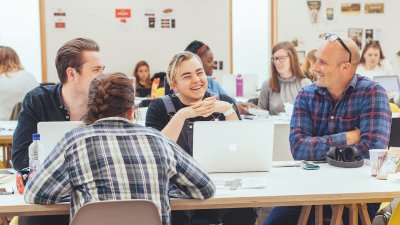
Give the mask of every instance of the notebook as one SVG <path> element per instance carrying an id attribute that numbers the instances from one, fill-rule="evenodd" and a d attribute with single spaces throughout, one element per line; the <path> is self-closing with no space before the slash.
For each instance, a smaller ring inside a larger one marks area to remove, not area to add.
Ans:
<path id="1" fill-rule="evenodd" d="M 43 146 L 43 151 L 39 151 L 39 157 L 40 163 L 43 163 L 45 158 L 47 157 L 54 148 L 59 141 L 63 138 L 66 133 L 73 129 L 82 125 L 82 121 L 62 121 L 58 122 L 39 122 L 37 126 L 38 130 L 39 135 L 40 133 L 41 142 Z"/>
<path id="2" fill-rule="evenodd" d="M 244 172 L 269 171 L 272 166 L 272 158 L 274 134 L 274 125 L 272 121 L 262 120 L 256 121 L 200 121 L 194 123 L 193 138 L 193 158 L 199 162 L 208 173 L 229 172 Z"/>
<path id="3" fill-rule="evenodd" d="M 392 75 L 388 76 L 374 76 L 374 81 L 378 83 L 383 87 L 384 87 L 387 93 L 395 92 L 399 92 L 400 90 L 399 76 L 397 75 Z"/>

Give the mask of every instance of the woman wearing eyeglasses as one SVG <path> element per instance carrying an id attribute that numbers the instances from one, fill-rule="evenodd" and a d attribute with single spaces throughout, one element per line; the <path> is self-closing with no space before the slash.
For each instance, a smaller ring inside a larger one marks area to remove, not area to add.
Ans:
<path id="1" fill-rule="evenodd" d="M 260 94 L 258 105 L 261 109 L 268 110 L 271 115 L 276 115 L 284 111 L 284 103 L 287 102 L 293 104 L 299 90 L 303 87 L 312 84 L 311 80 L 305 77 L 300 67 L 298 59 L 297 53 L 292 43 L 288 42 L 280 42 L 274 46 L 272 50 L 271 67 L 271 76 L 263 83 Z"/>
<path id="2" fill-rule="evenodd" d="M 393 69 L 391 64 L 389 60 L 385 58 L 379 43 L 374 41 L 366 45 L 363 50 L 361 57 L 360 63 L 357 69 L 356 73 L 365 76 L 369 77 L 371 80 L 375 76 L 394 75 Z"/>

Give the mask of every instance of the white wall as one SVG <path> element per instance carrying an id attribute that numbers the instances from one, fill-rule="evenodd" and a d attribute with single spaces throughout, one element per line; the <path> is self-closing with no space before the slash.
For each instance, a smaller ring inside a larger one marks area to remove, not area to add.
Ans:
<path id="1" fill-rule="evenodd" d="M 260 87 L 262 82 L 269 77 L 269 38 L 270 34 L 269 32 L 270 28 L 269 13 L 270 1 L 262 0 L 242 1 L 244 0 L 232 0 L 233 43 L 233 70 L 234 74 L 240 73 L 247 74 L 257 74 L 259 78 L 259 85 Z"/>
<path id="2" fill-rule="evenodd" d="M 230 19 L 229 0 L 218 1 L 212 0 L 144 0 L 104 1 L 100 4 L 98 0 L 46 0 L 45 4 L 48 74 L 49 81 L 58 81 L 54 63 L 56 53 L 63 43 L 73 38 L 80 37 L 92 38 L 99 43 L 107 72 L 114 72 L 118 71 L 131 74 L 136 63 L 140 60 L 146 60 L 150 65 L 151 73 L 166 71 L 169 62 L 173 55 L 184 50 L 189 43 L 194 40 L 199 40 L 208 44 L 213 51 L 215 60 L 224 60 L 224 69 L 215 73 L 229 73 L 230 63 L 230 30 L 229 23 Z M 146 22 L 144 15 L 146 9 L 155 9 L 158 14 L 155 21 L 159 22 L 160 16 L 158 12 L 169 7 L 175 11 L 172 17 L 176 19 L 176 29 L 157 29 L 151 30 L 145 27 Z M 116 22 L 115 13 L 115 8 L 131 8 L 132 18 L 125 28 L 121 28 Z M 54 29 L 54 13 L 58 8 L 66 13 L 66 29 Z"/>
<path id="3" fill-rule="evenodd" d="M 5 45 L 13 48 L 19 56 L 22 64 L 26 70 L 34 74 L 38 82 L 42 81 L 41 55 L 40 40 L 39 5 L 39 0 L 0 0 L 0 45 Z"/>
<path id="4" fill-rule="evenodd" d="M 391 1 L 361 0 L 356 1 L 340 0 L 322 0 L 319 16 L 319 22 L 316 24 L 312 24 L 309 17 L 307 4 L 307 0 L 278 0 L 278 41 L 290 41 L 297 37 L 300 43 L 296 50 L 304 50 L 307 52 L 310 50 L 318 47 L 320 42 L 319 35 L 326 32 L 334 33 L 339 35 L 348 36 L 348 28 L 363 28 L 363 46 L 365 43 L 365 29 L 371 29 L 380 30 L 379 35 L 374 30 L 374 39 L 377 35 L 385 55 L 392 63 L 396 74 L 400 74 L 400 59 L 396 54 L 400 49 L 400 29 L 398 29 L 400 1 L 390 0 Z M 364 4 L 369 2 L 373 3 L 380 2 L 384 2 L 384 14 L 364 14 Z M 361 3 L 361 14 L 342 14 L 340 8 L 341 3 Z M 327 21 L 325 12 L 328 7 L 334 8 L 334 21 Z"/>

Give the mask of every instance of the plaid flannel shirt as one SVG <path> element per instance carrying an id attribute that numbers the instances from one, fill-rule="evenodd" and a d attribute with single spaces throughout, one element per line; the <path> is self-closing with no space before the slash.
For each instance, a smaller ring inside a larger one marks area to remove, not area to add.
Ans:
<path id="1" fill-rule="evenodd" d="M 71 219 L 78 209 L 86 203 L 107 200 L 130 199 L 149 199 L 155 203 L 159 211 L 164 225 L 170 224 L 170 209 L 169 196 L 174 197 L 204 199 L 213 196 L 215 189 L 214 185 L 208 176 L 195 161 L 176 144 L 156 130 L 131 123 L 123 118 L 108 118 L 97 121 L 91 125 L 78 128 L 68 132 L 51 153 L 33 177 L 29 180 L 24 193 L 26 202 L 40 204 L 54 204 L 60 201 L 63 197 L 71 195 Z M 170 186 L 176 187 L 170 192 Z"/>
<path id="2" fill-rule="evenodd" d="M 324 160 L 328 151 L 331 146 L 341 147 L 346 145 L 346 132 L 358 128 L 360 129 L 361 141 L 354 146 L 360 150 L 362 158 L 369 158 L 369 149 L 380 148 L 386 148 L 389 140 L 391 123 L 391 113 L 386 92 L 383 87 L 363 76 L 356 74 L 352 79 L 341 98 L 335 104 L 332 100 L 326 88 L 319 87 L 315 84 L 303 88 L 299 93 L 295 101 L 290 127 L 290 135 L 289 140 L 293 157 L 297 160 Z"/>

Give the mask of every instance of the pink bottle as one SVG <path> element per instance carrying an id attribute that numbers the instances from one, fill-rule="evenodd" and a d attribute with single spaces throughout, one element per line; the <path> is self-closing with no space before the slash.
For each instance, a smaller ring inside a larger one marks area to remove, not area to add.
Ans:
<path id="1" fill-rule="evenodd" d="M 243 79 L 241 75 L 242 74 L 238 74 L 236 80 L 236 96 L 238 97 L 242 97 L 243 95 Z"/>

